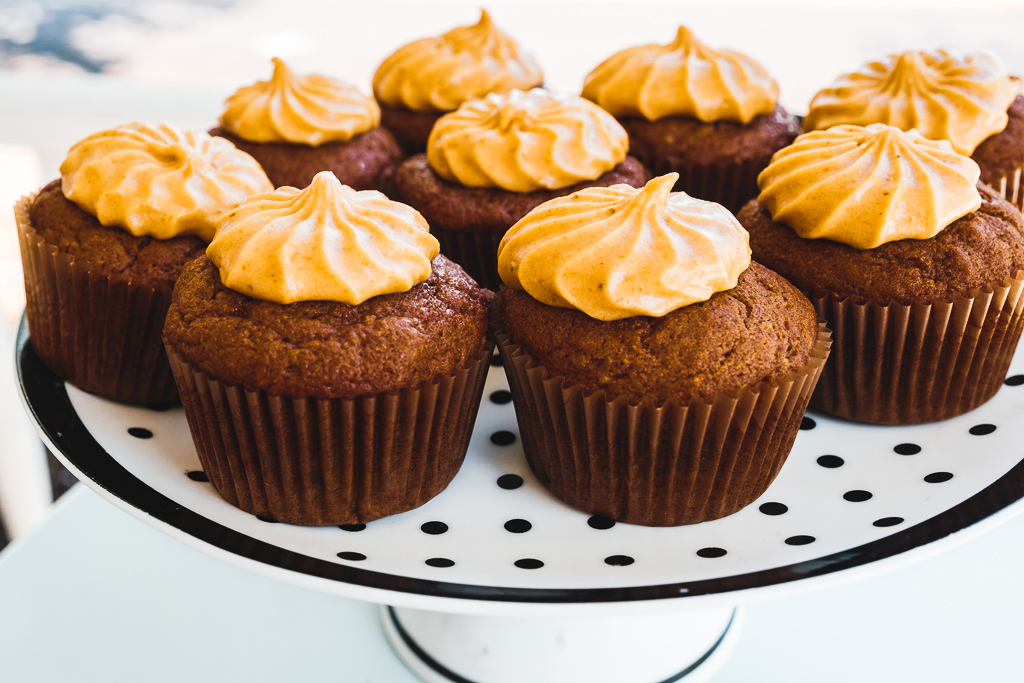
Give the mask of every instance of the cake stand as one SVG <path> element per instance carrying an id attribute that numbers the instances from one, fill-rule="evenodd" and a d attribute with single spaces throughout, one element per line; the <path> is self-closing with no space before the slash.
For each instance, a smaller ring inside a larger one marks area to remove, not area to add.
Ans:
<path id="1" fill-rule="evenodd" d="M 701 524 L 670 529 L 619 524 L 570 509 L 548 493 L 532 475 L 521 451 L 515 417 L 500 361 L 494 359 L 465 465 L 447 490 L 421 508 L 364 525 L 302 528 L 255 517 L 230 506 L 216 494 L 200 467 L 181 409 L 133 407 L 101 399 L 66 384 L 44 367 L 30 347 L 24 318 L 17 335 L 16 360 L 23 401 L 45 443 L 77 477 L 117 506 L 183 542 L 230 563 L 281 581 L 380 604 L 384 629 L 396 653 L 422 680 L 491 683 L 570 681 L 642 683 L 709 680 L 738 638 L 743 603 L 806 591 L 878 574 L 947 550 L 1019 514 L 1024 493 L 1024 357 L 1018 357 L 997 397 L 969 414 L 937 424 L 902 427 L 865 426 L 809 413 L 782 473 L 759 500 L 733 516 Z"/>

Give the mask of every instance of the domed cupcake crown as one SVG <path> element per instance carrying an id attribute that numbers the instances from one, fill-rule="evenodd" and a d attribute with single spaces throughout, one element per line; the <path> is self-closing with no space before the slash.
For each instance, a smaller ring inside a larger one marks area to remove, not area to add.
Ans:
<path id="1" fill-rule="evenodd" d="M 982 204 L 976 186 L 981 171 L 974 161 L 953 151 L 949 142 L 926 139 L 916 131 L 904 132 L 892 126 L 875 124 L 866 127 L 843 125 L 798 136 L 794 144 L 777 152 L 757 180 L 762 191 L 758 199 L 771 213 L 774 220 L 790 226 L 803 238 L 825 238 L 866 250 L 895 240 L 932 238 L 959 217 L 977 209 Z"/>
<path id="2" fill-rule="evenodd" d="M 582 96 L 595 102 L 615 116 L 641 116 L 649 120 L 655 120 L 668 116 L 685 116 L 704 121 L 730 120 L 748 123 L 756 116 L 769 113 L 775 108 L 778 98 L 778 85 L 761 65 L 745 55 L 727 50 L 714 50 L 700 42 L 688 28 L 681 26 L 674 41 L 667 45 L 647 45 L 627 49 L 614 55 L 595 68 L 586 78 Z"/>
<path id="3" fill-rule="evenodd" d="M 596 179 L 623 161 L 628 150 L 628 134 L 612 116 L 592 103 L 579 97 L 556 94 L 539 88 L 526 92 L 514 90 L 506 95 L 495 94 L 463 104 L 457 111 L 439 118 L 428 140 L 427 155 L 430 165 L 439 176 L 469 187 L 497 187 L 518 192 L 567 187 L 583 181 Z"/>
<path id="4" fill-rule="evenodd" d="M 1005 128 L 1008 121 L 1007 109 L 1018 93 L 998 58 L 986 52 L 965 54 L 953 51 L 910 51 L 865 64 L 860 70 L 839 77 L 834 84 L 815 95 L 803 123 L 806 130 L 826 129 L 839 124 L 867 125 L 877 123 L 895 126 L 903 130 L 916 129 L 927 138 L 949 140 L 957 152 L 968 155 L 985 139 Z"/>
<path id="5" fill-rule="evenodd" d="M 626 185 L 585 189 L 568 196 L 551 200 L 531 211 L 507 232 L 498 248 L 499 274 L 509 288 L 524 290 L 543 304 L 578 309 L 596 319 L 608 321 L 640 315 L 662 316 L 682 306 L 709 299 L 714 293 L 736 287 L 738 277 L 751 263 L 747 232 L 723 206 L 671 191 L 678 177 L 675 172 L 652 180 L 640 190 Z"/>
<path id="6" fill-rule="evenodd" d="M 479 98 L 493 92 L 502 93 L 515 89 L 526 89 L 542 84 L 543 74 L 532 58 L 520 50 L 516 42 L 497 28 L 484 9 L 477 24 L 456 28 L 438 37 L 421 39 L 399 48 L 378 67 L 373 80 L 373 91 L 377 100 L 386 105 L 420 111 L 452 111 L 468 100 Z"/>
<path id="7" fill-rule="evenodd" d="M 223 285 L 250 296 L 283 304 L 308 300 L 331 300 L 356 305 L 373 296 L 407 291 L 430 276 L 432 260 L 439 252 L 439 245 L 422 216 L 412 208 L 390 200 L 378 191 L 357 191 L 341 184 L 331 172 L 319 172 L 307 189 L 286 187 L 254 197 L 222 219 L 216 236 L 206 254 L 219 268 Z"/>
<path id="8" fill-rule="evenodd" d="M 244 139 L 255 142 L 289 142 L 316 146 L 333 141 L 347 141 L 356 135 L 376 128 L 380 121 L 380 108 L 372 98 L 364 95 L 354 87 L 335 79 L 315 74 L 300 76 L 289 70 L 283 61 L 275 57 L 273 61 L 274 69 L 271 79 L 241 88 L 227 99 L 220 123 L 222 127 Z"/>
<path id="9" fill-rule="evenodd" d="M 254 159 L 223 138 L 213 137 L 201 131 L 184 131 L 172 125 L 132 123 L 92 135 L 73 145 L 60 168 L 63 194 L 105 225 L 121 227 L 134 235 L 167 239 L 181 235 L 196 235 L 208 242 L 214 237 L 216 221 L 251 195 L 273 189 L 262 168 Z"/>

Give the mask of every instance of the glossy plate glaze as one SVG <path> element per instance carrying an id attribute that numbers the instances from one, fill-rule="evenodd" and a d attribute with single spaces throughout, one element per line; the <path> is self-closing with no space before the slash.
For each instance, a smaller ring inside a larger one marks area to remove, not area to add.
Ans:
<path id="1" fill-rule="evenodd" d="M 181 409 L 157 410 L 114 403 L 68 386 L 43 366 L 29 346 L 25 322 L 21 322 L 16 351 L 23 398 L 43 438 L 79 478 L 120 507 L 185 542 L 232 563 L 283 580 L 346 596 L 421 609 L 510 614 L 663 611 L 736 603 L 851 579 L 936 553 L 1018 513 L 1024 490 L 1024 359 L 1016 358 L 1005 385 L 992 401 L 969 414 L 938 424 L 904 427 L 865 426 L 809 413 L 781 475 L 758 501 L 731 517 L 693 526 L 653 528 L 619 524 L 573 510 L 555 499 L 535 480 L 524 458 L 504 373 L 495 358 L 465 465 L 446 491 L 417 510 L 354 527 L 296 527 L 254 517 L 224 502 L 203 475 Z"/>

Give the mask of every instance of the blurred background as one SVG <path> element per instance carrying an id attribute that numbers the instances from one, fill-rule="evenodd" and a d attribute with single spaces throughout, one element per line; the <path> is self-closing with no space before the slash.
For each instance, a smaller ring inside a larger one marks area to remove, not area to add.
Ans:
<path id="1" fill-rule="evenodd" d="M 382 59 L 404 43 L 476 21 L 484 4 L 498 25 L 538 59 L 549 88 L 579 93 L 585 74 L 611 53 L 632 45 L 670 42 L 679 24 L 686 24 L 707 44 L 741 51 L 760 61 L 780 83 L 782 105 L 801 114 L 816 91 L 866 61 L 908 49 L 954 48 L 992 51 L 1001 57 L 1011 74 L 1024 75 L 1024 0 L 865 0 L 758 2 L 753 0 L 608 2 L 585 0 L 450 1 L 261 0 L 0 0 L 0 204 L 8 206 L 54 177 L 70 144 L 91 133 L 131 121 L 169 121 L 184 127 L 212 128 L 225 97 L 239 87 L 270 76 L 272 56 L 280 56 L 299 72 L 317 72 L 347 80 L 368 93 L 373 72 Z M 55 491 L 58 495 L 73 479 L 57 466 L 52 470 L 20 406 L 12 364 L 13 334 L 25 302 L 12 211 L 0 212 L 0 509 L 0 544 L 31 529 L 44 516 Z"/>

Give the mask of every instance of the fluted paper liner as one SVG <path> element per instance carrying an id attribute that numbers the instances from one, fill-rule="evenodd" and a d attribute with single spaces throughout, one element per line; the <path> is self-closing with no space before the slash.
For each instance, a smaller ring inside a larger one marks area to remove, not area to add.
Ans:
<path id="1" fill-rule="evenodd" d="M 505 232 L 475 231 L 457 231 L 431 226 L 430 232 L 439 241 L 441 253 L 454 262 L 459 264 L 480 286 L 495 291 L 502 285 L 497 266 L 497 252 Z"/>
<path id="2" fill-rule="evenodd" d="M 680 176 L 674 187 L 674 191 L 683 191 L 696 198 L 721 204 L 731 212 L 735 214 L 751 199 L 758 195 L 757 175 L 767 166 L 771 155 L 760 163 L 750 159 L 735 163 L 722 163 L 690 166 L 686 168 L 678 168 L 665 161 L 652 161 L 652 172 L 656 175 L 662 175 L 669 172 L 677 172 Z"/>
<path id="3" fill-rule="evenodd" d="M 1016 206 L 1020 210 L 1024 210 L 1024 159 L 1022 159 L 1011 175 L 993 178 L 990 186 L 1005 199 Z M 982 182 L 987 182 L 983 176 Z"/>
<path id="4" fill-rule="evenodd" d="M 829 329 L 820 323 L 816 342 L 806 364 L 774 382 L 761 382 L 732 393 L 721 392 L 712 402 L 696 400 L 684 406 L 672 400 L 658 407 L 651 398 L 632 406 L 624 396 L 609 398 L 603 391 L 587 395 L 579 385 L 567 385 L 563 377 L 550 377 L 547 369 L 511 339 L 501 324 L 499 301 L 492 312 L 498 345 L 508 377 L 527 460 L 539 480 L 556 496 L 574 508 L 622 522 L 655 526 L 675 526 L 713 520 L 736 512 L 758 498 L 775 478 L 791 449 L 812 392 L 830 351 Z"/>
<path id="5" fill-rule="evenodd" d="M 177 403 L 178 396 L 161 340 L 163 327 L 171 297 L 171 288 L 153 288 L 132 283 L 124 276 L 95 273 L 90 263 L 60 252 L 44 240 L 31 224 L 29 210 L 34 195 L 21 198 L 15 207 L 26 289 L 26 313 L 32 347 L 45 365 L 62 378 L 80 388 L 109 398 L 133 403 L 154 404 Z"/>
<path id="6" fill-rule="evenodd" d="M 181 395 L 187 421 L 203 470 L 223 499 L 245 511 L 281 522 L 305 525 L 333 525 L 363 523 L 419 507 L 444 490 L 457 473 L 465 457 L 483 389 L 493 346 L 491 341 L 456 373 L 419 387 L 349 399 L 287 398 L 228 384 L 199 369 L 165 340 L 168 355 Z"/>
<path id="7" fill-rule="evenodd" d="M 1024 273 L 995 286 L 972 292 L 967 297 L 956 295 L 950 300 L 921 300 L 908 305 L 853 302 L 830 295 L 811 297 L 819 317 L 831 327 L 835 338 L 830 359 L 809 407 L 852 420 L 884 424 L 913 424 L 944 420 L 969 411 L 991 399 L 1003 383 L 1024 325 Z"/>

